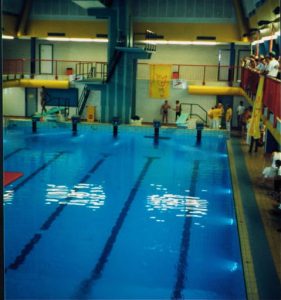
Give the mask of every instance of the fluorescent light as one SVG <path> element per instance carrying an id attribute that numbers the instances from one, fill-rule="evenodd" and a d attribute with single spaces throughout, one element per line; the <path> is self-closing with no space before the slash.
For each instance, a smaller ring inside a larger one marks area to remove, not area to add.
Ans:
<path id="1" fill-rule="evenodd" d="M 226 44 L 228 43 L 213 42 L 205 41 L 176 41 L 158 40 L 142 40 L 138 42 L 140 43 L 158 45 L 201 45 L 210 46 Z"/>
<path id="2" fill-rule="evenodd" d="M 2 35 L 2 39 L 14 39 L 14 36 L 6 35 Z"/>
<path id="3" fill-rule="evenodd" d="M 58 37 L 45 37 L 47 38 L 42 38 L 40 39 L 51 41 L 68 42 L 92 42 L 103 43 L 107 43 L 108 41 L 108 39 L 102 38 L 76 38 Z"/>

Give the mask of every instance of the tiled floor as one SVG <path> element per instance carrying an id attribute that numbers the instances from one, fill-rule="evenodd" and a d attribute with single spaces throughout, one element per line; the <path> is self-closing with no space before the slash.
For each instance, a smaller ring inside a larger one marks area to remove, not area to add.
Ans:
<path id="1" fill-rule="evenodd" d="M 255 196 L 259 209 L 260 214 L 262 219 L 266 234 L 270 247 L 273 258 L 280 281 L 281 281 L 281 231 L 277 231 L 281 229 L 281 216 L 276 216 L 270 212 L 278 202 L 275 198 L 270 195 L 270 193 L 273 189 L 273 182 L 270 180 L 264 180 L 262 176 L 262 171 L 266 166 L 270 166 L 272 162 L 271 158 L 271 154 L 264 154 L 263 149 L 259 149 L 259 152 L 250 154 L 248 152 L 249 147 L 241 139 L 241 148 L 244 154 L 245 159 L 249 174 L 254 188 Z"/>
<path id="2" fill-rule="evenodd" d="M 262 170 L 267 166 L 271 166 L 271 154 L 264 154 L 263 148 L 259 148 L 257 153 L 248 153 L 249 147 L 241 137 L 234 133 L 230 141 L 231 148 L 229 147 L 234 193 L 241 244 L 248 296 L 248 299 L 263 299 L 261 294 L 262 290 L 274 287 L 274 295 L 278 294 L 278 290 L 281 280 L 281 216 L 273 216 L 270 212 L 279 201 L 275 199 L 269 194 L 273 189 L 273 181 L 264 181 L 262 175 Z M 266 269 L 267 264 L 261 261 L 266 256 L 265 261 L 271 262 L 272 267 L 268 274 Z M 270 282 L 270 274 L 276 274 L 273 286 Z M 266 248 L 261 243 L 269 243 L 263 257 L 263 252 Z M 247 174 L 243 171 L 247 169 Z M 261 275 L 261 270 L 265 273 Z M 272 299 L 280 299 L 279 297 Z M 263 266 L 264 270 L 260 267 Z"/>

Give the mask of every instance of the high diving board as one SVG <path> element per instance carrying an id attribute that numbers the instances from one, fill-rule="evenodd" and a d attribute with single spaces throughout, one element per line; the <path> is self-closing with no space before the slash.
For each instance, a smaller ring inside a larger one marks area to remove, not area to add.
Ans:
<path id="1" fill-rule="evenodd" d="M 68 80 L 48 80 L 28 79 L 18 79 L 16 80 L 7 80 L 3 81 L 3 88 L 18 87 L 38 88 L 40 88 L 43 86 L 46 88 L 50 88 L 67 89 L 71 86 Z"/>
<path id="2" fill-rule="evenodd" d="M 190 85 L 188 88 L 188 93 L 194 95 L 226 95 L 239 96 L 243 96 L 243 89 L 239 87 L 216 86 L 200 86 Z"/>

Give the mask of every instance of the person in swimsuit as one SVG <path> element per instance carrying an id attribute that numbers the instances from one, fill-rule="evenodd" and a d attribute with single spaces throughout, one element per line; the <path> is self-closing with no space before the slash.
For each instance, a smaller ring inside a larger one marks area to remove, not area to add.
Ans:
<path id="1" fill-rule="evenodd" d="M 175 111 L 176 112 L 175 116 L 175 120 L 176 122 L 179 117 L 180 117 L 181 113 L 181 105 L 179 100 L 176 100 L 176 104 Z"/>
<path id="2" fill-rule="evenodd" d="M 168 105 L 168 100 L 165 100 L 164 104 L 161 106 L 162 122 L 162 123 L 166 123 L 167 125 L 168 121 L 168 110 L 171 108 L 169 104 Z"/>
<path id="3" fill-rule="evenodd" d="M 48 94 L 45 87 L 43 86 L 42 85 L 42 90 L 40 94 L 41 100 L 41 107 L 42 109 L 41 114 L 44 115 L 42 114 L 47 112 L 47 111 L 46 107 Z"/>

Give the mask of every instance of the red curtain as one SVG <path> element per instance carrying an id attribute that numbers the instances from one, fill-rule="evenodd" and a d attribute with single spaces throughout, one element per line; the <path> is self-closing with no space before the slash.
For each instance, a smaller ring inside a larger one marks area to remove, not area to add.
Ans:
<path id="1" fill-rule="evenodd" d="M 246 92 L 250 92 L 252 94 L 256 94 L 257 89 L 259 80 L 259 73 L 253 71 L 247 68 L 242 68 L 241 81 L 241 86 Z"/>
<path id="2" fill-rule="evenodd" d="M 264 85 L 263 96 L 263 103 L 268 109 L 268 111 L 274 114 L 274 127 L 276 127 L 276 118 L 281 119 L 281 98 L 280 100 L 281 86 L 280 81 L 274 79 L 266 76 Z M 242 68 L 241 81 L 241 86 L 248 94 L 249 92 L 253 95 L 255 95 L 258 87 L 259 79 L 259 73 L 253 71 L 247 68 Z"/>
<path id="3" fill-rule="evenodd" d="M 266 107 L 268 107 L 268 110 L 274 114 L 274 128 L 276 125 L 276 117 L 277 117 L 281 119 L 281 108 L 280 89 L 281 87 L 280 82 L 271 78 L 267 77 L 265 80 L 265 83 L 263 97 L 263 102 Z"/>

